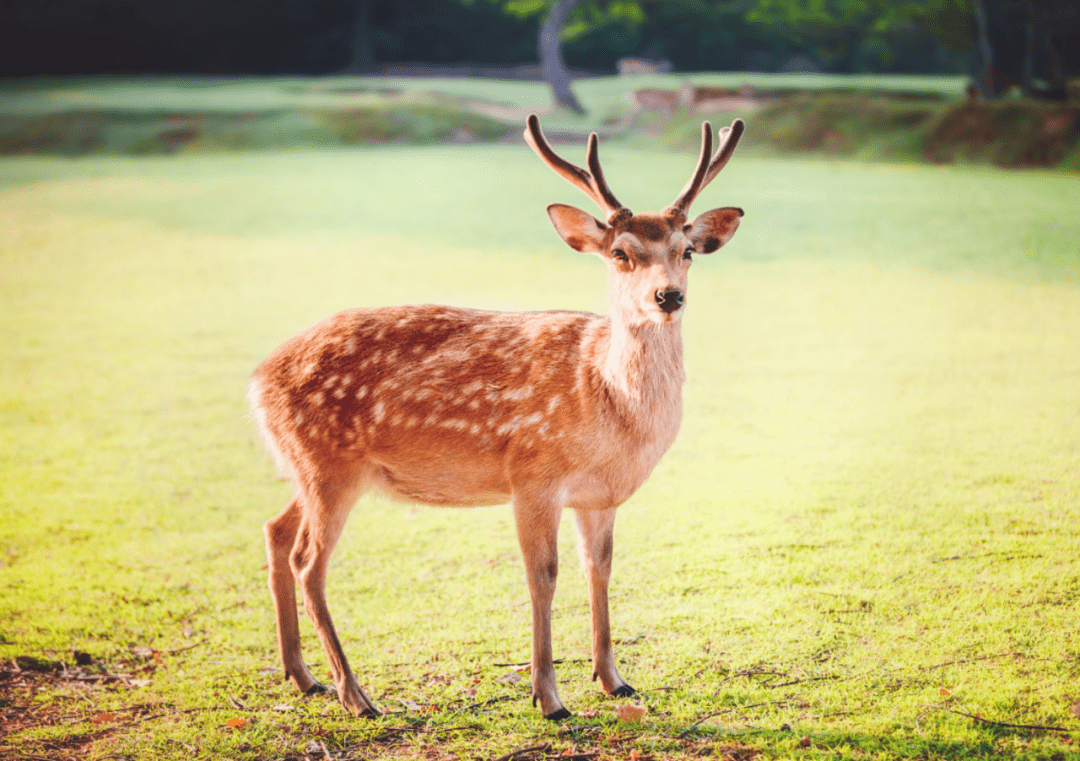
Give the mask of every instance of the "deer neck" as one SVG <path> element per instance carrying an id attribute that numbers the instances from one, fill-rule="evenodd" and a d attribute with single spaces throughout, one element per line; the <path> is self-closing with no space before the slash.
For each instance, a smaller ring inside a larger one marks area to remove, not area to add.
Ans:
<path id="1" fill-rule="evenodd" d="M 612 313 L 609 341 L 600 370 L 600 374 L 612 397 L 624 415 L 637 419 L 641 427 L 668 426 L 673 416 L 676 421 L 681 417 L 681 390 L 684 379 L 682 342 L 680 323 L 631 323 Z"/>

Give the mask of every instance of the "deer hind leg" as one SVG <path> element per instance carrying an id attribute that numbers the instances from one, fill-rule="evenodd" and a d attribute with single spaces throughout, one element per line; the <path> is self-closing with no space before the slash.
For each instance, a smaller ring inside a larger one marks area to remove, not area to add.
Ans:
<path id="1" fill-rule="evenodd" d="M 280 514 L 266 523 L 264 529 L 269 571 L 269 585 L 275 608 L 279 651 L 286 679 L 290 679 L 301 692 L 308 694 L 328 691 L 326 687 L 317 681 L 302 659 L 296 603 L 296 582 L 290 564 L 289 556 L 296 540 L 297 531 L 301 520 L 301 501 L 297 493 Z"/>
<path id="2" fill-rule="evenodd" d="M 561 720 L 570 716 L 558 695 L 552 654 L 551 631 L 551 608 L 557 580 L 558 564 L 557 538 L 561 507 L 555 499 L 514 493 L 513 504 L 518 537 L 522 552 L 531 600 L 532 624 L 532 645 L 531 670 L 534 706 L 539 701 L 544 717 L 550 720 Z"/>
<path id="3" fill-rule="evenodd" d="M 333 479 L 303 489 L 304 507 L 289 558 L 292 571 L 301 589 L 306 609 L 324 648 L 339 698 L 346 710 L 357 716 L 375 716 L 381 714 L 374 704 L 360 687 L 351 669 L 333 625 L 325 597 L 325 582 L 329 558 L 344 526 L 348 513 L 363 489 L 357 485 Z"/>
<path id="4" fill-rule="evenodd" d="M 613 550 L 613 529 L 616 512 L 614 508 L 599 510 L 579 509 L 575 511 L 579 538 L 579 549 L 589 585 L 592 633 L 593 680 L 599 679 L 604 691 L 614 696 L 623 697 L 634 695 L 635 691 L 618 672 L 611 644 L 608 592 Z"/>

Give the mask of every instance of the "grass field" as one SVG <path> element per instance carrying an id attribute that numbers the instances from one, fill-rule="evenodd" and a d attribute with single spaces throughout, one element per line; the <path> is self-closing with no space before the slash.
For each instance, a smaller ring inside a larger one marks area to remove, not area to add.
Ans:
<path id="1" fill-rule="evenodd" d="M 280 681 L 260 528 L 290 496 L 258 443 L 244 404 L 245 379 L 273 346 L 325 316 L 350 306 L 434 302 L 500 309 L 605 309 L 603 267 L 561 245 L 542 211 L 547 202 L 584 200 L 520 145 L 142 158 L 0 160 L 0 646 L 0 754 L 7 758 L 507 758 L 571 757 L 584 759 L 1080 757 L 1080 524 L 1080 224 L 1073 176 L 1047 173 L 736 158 L 696 205 L 745 207 L 746 218 L 732 245 L 693 264 L 687 319 L 687 414 L 679 440 L 641 491 L 620 510 L 612 591 L 619 666 L 650 709 L 640 724 L 623 723 L 589 681 L 587 606 L 570 525 L 564 527 L 554 632 L 561 695 L 576 716 L 559 727 L 542 720 L 509 665 L 529 659 L 528 599 L 508 509 L 440 510 L 366 501 L 357 507 L 333 560 L 327 597 L 361 682 L 388 716 L 372 721 L 350 720 L 330 697 L 302 698 Z M 693 158 L 602 148 L 608 180 L 631 209 L 659 209 L 675 197 Z M 326 663 L 305 621 L 305 652 L 321 675 Z"/>

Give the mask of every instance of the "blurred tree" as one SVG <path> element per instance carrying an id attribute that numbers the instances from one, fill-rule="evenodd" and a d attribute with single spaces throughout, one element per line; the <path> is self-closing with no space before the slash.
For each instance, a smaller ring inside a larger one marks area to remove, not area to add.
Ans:
<path id="1" fill-rule="evenodd" d="M 571 76 L 563 57 L 561 35 L 562 30 L 569 20 L 580 0 L 556 0 L 540 30 L 538 42 L 538 52 L 545 79 L 551 87 L 556 105 L 567 108 L 578 114 L 584 114 L 585 110 L 571 89 Z"/>
<path id="2" fill-rule="evenodd" d="M 370 13 L 371 0 L 353 0 L 353 19 L 350 40 L 350 58 L 346 73 L 357 74 L 369 74 L 375 70 L 375 61 L 372 44 L 371 24 Z"/>
<path id="3" fill-rule="evenodd" d="M 974 58 L 973 82 L 980 96 L 996 99 L 1018 85 L 1029 96 L 1062 99 L 1067 96 L 1067 76 L 1080 71 L 1080 0 L 927 0 L 914 6 L 914 16 L 925 28 L 927 33 L 953 49 L 972 53 Z"/>
<path id="4" fill-rule="evenodd" d="M 578 114 L 584 114 L 585 110 L 573 92 L 571 85 L 572 78 L 566 65 L 562 50 L 562 32 L 581 0 L 503 0 L 505 11 L 522 19 L 545 17 L 538 34 L 537 51 L 544 77 L 551 88 L 556 105 L 567 108 Z M 467 3 L 475 0 L 462 0 Z"/>

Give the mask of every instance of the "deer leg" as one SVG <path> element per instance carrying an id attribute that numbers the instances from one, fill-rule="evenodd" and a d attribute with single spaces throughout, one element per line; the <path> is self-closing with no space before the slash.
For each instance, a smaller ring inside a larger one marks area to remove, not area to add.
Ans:
<path id="1" fill-rule="evenodd" d="M 306 609 L 324 648 L 339 698 L 346 710 L 356 716 L 375 716 L 381 714 L 359 685 L 351 669 L 333 625 L 325 597 L 325 581 L 329 558 L 342 530 L 349 511 L 358 496 L 358 490 L 342 488 L 335 484 L 324 484 L 305 493 L 305 506 L 290 557 L 291 566 L 302 592 Z"/>
<path id="2" fill-rule="evenodd" d="M 513 497 L 514 514 L 531 600 L 532 624 L 532 642 L 531 673 L 534 705 L 539 701 L 544 717 L 550 720 L 560 720 L 571 716 L 558 696 L 553 660 L 551 638 L 551 608 L 557 580 L 558 564 L 557 538 L 561 507 L 555 499 L 515 493 Z"/>
<path id="3" fill-rule="evenodd" d="M 329 691 L 326 687 L 317 681 L 302 659 L 296 600 L 295 580 L 289 561 L 290 551 L 294 545 L 301 518 L 301 505 L 299 494 L 294 496 L 280 514 L 266 523 L 264 529 L 269 572 L 269 585 L 275 608 L 279 652 L 286 679 L 290 679 L 301 692 L 309 694 Z"/>
<path id="4" fill-rule="evenodd" d="M 614 508 L 600 510 L 579 509 L 575 511 L 579 538 L 579 549 L 589 586 L 592 627 L 592 638 L 593 680 L 599 679 L 605 692 L 618 697 L 632 696 L 636 692 L 618 672 L 612 649 L 610 632 L 608 590 L 613 550 L 613 529 L 616 512 Z"/>

